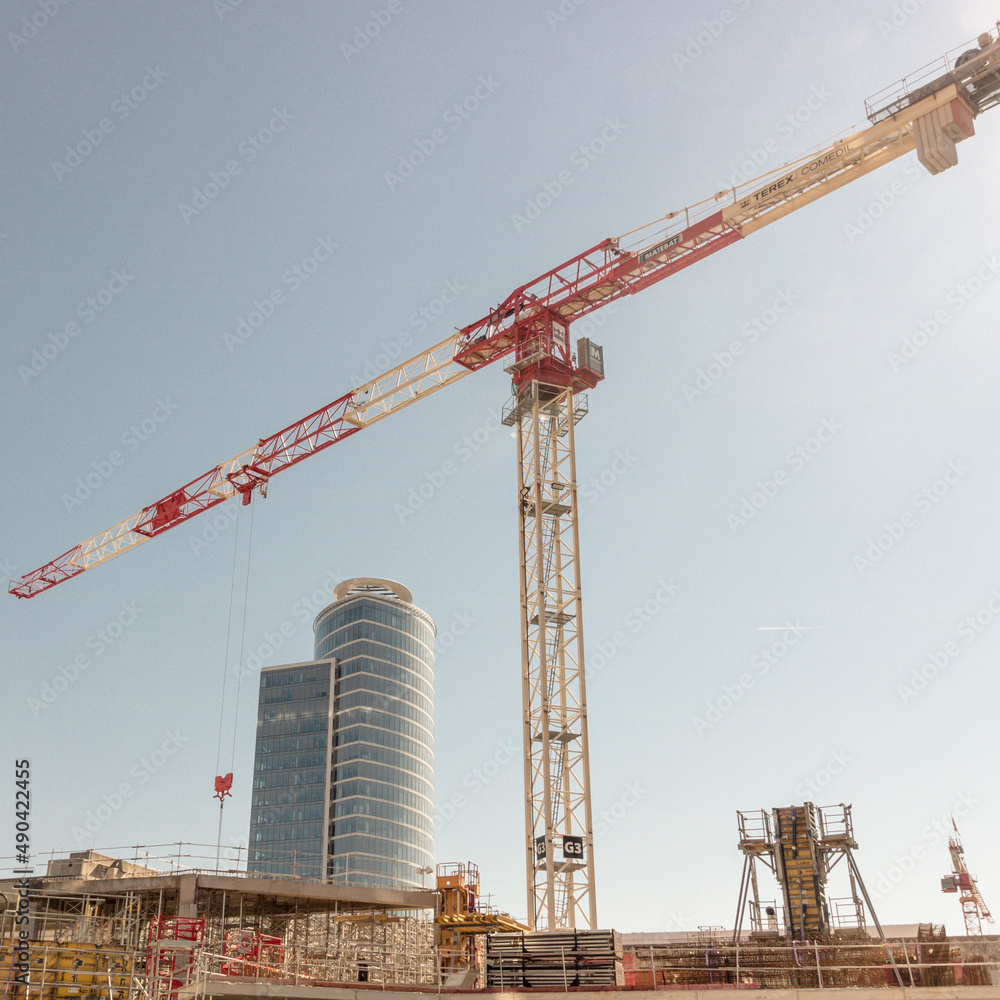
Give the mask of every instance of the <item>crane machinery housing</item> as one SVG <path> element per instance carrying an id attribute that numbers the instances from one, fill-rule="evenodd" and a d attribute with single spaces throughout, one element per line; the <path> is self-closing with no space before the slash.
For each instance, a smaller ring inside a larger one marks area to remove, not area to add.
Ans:
<path id="1" fill-rule="evenodd" d="M 27 599 L 102 563 L 239 494 L 246 505 L 279 472 L 499 360 L 512 379 L 513 394 L 503 416 L 517 437 L 526 869 L 529 920 L 534 929 L 597 928 L 574 429 L 588 410 L 586 393 L 604 378 L 603 350 L 585 338 L 572 345 L 570 324 L 604 305 L 644 289 L 914 150 L 923 166 L 934 175 L 957 164 L 956 144 L 974 135 L 974 118 L 1000 102 L 1000 22 L 974 42 L 866 101 L 867 124 L 822 149 L 616 237 L 603 240 L 516 289 L 485 316 L 235 456 L 11 584 L 10 593 Z"/>

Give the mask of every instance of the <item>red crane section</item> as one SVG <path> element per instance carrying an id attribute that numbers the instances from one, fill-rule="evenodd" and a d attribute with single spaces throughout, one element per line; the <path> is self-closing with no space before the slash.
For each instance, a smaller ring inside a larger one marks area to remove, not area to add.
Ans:
<path id="1" fill-rule="evenodd" d="M 946 893 L 959 892 L 967 936 L 982 936 L 982 919 L 992 924 L 994 920 L 978 888 L 976 880 L 969 872 L 964 859 L 964 848 L 954 818 L 952 817 L 954 836 L 949 838 L 948 845 L 953 867 L 953 874 L 941 880 L 942 891 Z"/>
<path id="2" fill-rule="evenodd" d="M 568 332 L 570 322 L 614 300 L 642 290 L 912 150 L 932 174 L 956 164 L 955 144 L 974 134 L 973 118 L 1000 102 L 1000 27 L 980 35 L 974 47 L 936 63 L 885 90 L 865 106 L 870 124 L 765 175 L 663 217 L 619 237 L 606 239 L 518 288 L 489 313 L 444 340 L 257 444 L 123 521 L 81 543 L 10 585 L 9 593 L 28 599 L 240 493 L 245 504 L 254 490 L 264 494 L 269 477 L 500 358 L 516 355 L 507 367 L 518 389 L 535 380 L 577 390 L 593 386 L 603 375 L 603 367 L 573 353 Z"/>
<path id="3" fill-rule="evenodd" d="M 353 396 L 348 394 L 290 426 L 260 441 L 252 448 L 228 462 L 212 469 L 105 532 L 79 545 L 24 577 L 9 589 L 18 597 L 31 597 L 193 517 L 240 493 L 246 505 L 254 488 L 266 494 L 266 483 L 271 476 L 326 448 L 361 429 L 347 421 L 346 413 Z"/>
<path id="4" fill-rule="evenodd" d="M 28 599 L 105 561 L 209 509 L 239 493 L 247 504 L 254 489 L 266 495 L 266 483 L 272 476 L 461 377 L 519 350 L 519 362 L 529 357 L 544 327 L 551 342 L 551 316 L 573 319 L 660 280 L 740 238 L 739 229 L 725 224 L 720 212 L 642 251 L 620 252 L 617 239 L 606 240 L 518 289 L 487 315 L 442 342 L 269 437 L 104 532 L 81 543 L 10 585 L 9 593 Z M 557 384 L 572 384 L 577 388 L 591 387 L 600 379 L 584 366 L 576 367 L 567 337 L 556 339 L 557 349 L 540 365 L 522 364 L 520 379 L 543 377 Z"/>
<path id="5" fill-rule="evenodd" d="M 485 317 L 463 328 L 461 332 L 467 343 L 456 353 L 456 360 L 471 370 L 475 370 L 529 342 L 532 321 L 546 311 L 569 322 L 627 294 L 632 294 L 657 282 L 741 238 L 741 228 L 726 223 L 720 210 L 707 218 L 640 250 L 623 251 L 619 246 L 620 238 L 607 239 L 515 290 Z"/>

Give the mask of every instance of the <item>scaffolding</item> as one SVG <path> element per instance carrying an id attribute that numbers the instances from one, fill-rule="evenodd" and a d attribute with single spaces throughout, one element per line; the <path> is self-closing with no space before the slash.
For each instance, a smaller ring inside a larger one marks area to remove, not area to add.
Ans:
<path id="1" fill-rule="evenodd" d="M 0 884 L 0 976 L 5 984 L 5 1000 L 177 1000 L 177 996 L 210 995 L 217 982 L 295 983 L 300 985 L 385 984 L 432 986 L 440 982 L 433 921 L 437 895 L 429 891 L 350 888 L 293 880 L 199 873 L 123 875 L 110 877 L 42 877 Z M 20 981 L 22 969 L 17 962 L 28 953 L 27 982 Z"/>
<path id="2" fill-rule="evenodd" d="M 785 937 L 797 941 L 822 943 L 848 937 L 866 938 L 865 905 L 881 940 L 885 938 L 852 853 L 858 846 L 854 838 L 850 805 L 840 804 L 821 808 L 808 801 L 800 806 L 738 812 L 739 846 L 745 858 L 732 940 L 739 941 L 745 913 L 749 910 L 752 939 Z M 761 899 L 757 867 L 761 862 L 775 877 L 781 891 L 781 902 Z M 828 896 L 828 874 L 843 860 L 850 896 L 834 900 Z"/>
<path id="3" fill-rule="evenodd" d="M 436 884 L 441 897 L 440 911 L 436 919 L 437 931 L 437 948 L 442 976 L 459 976 L 451 982 L 468 985 L 485 982 L 485 959 L 482 941 L 487 934 L 500 931 L 528 931 L 528 927 L 512 918 L 509 914 L 498 912 L 483 901 L 481 896 L 478 865 L 468 863 L 438 863 L 436 871 Z"/>

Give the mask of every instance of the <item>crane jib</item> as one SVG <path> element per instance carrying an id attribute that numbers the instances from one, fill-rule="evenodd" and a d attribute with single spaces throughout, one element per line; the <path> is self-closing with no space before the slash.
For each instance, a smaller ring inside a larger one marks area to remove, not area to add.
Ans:
<path id="1" fill-rule="evenodd" d="M 670 248 L 679 244 L 683 238 L 684 233 L 679 233 L 674 236 L 650 248 L 639 255 L 638 261 L 640 264 Z"/>
<path id="2" fill-rule="evenodd" d="M 975 134 L 973 118 L 1000 102 L 1000 29 L 979 35 L 978 48 L 965 51 L 948 73 L 916 88 L 905 79 L 867 115 L 872 126 L 732 190 L 730 202 L 706 218 L 691 222 L 689 209 L 683 211 L 688 228 L 669 236 L 659 227 L 679 212 L 630 232 L 628 236 L 657 226 L 658 243 L 621 250 L 618 238 L 603 241 L 514 291 L 497 309 L 438 344 L 257 445 L 12 583 L 8 592 L 27 598 L 101 563 L 239 493 L 247 500 L 253 491 L 263 493 L 269 477 L 394 412 L 515 350 L 519 333 L 528 329 L 543 311 L 567 323 L 625 295 L 638 292 L 914 149 L 921 164 L 933 175 L 958 163 L 954 145 Z M 717 203 L 730 192 L 722 192 L 694 207 L 696 219 L 706 204 Z"/>
<path id="3" fill-rule="evenodd" d="M 742 209 L 755 205 L 777 193 L 787 194 L 786 189 L 798 179 L 811 179 L 815 172 L 829 168 L 847 154 L 849 148 L 843 143 L 825 151 L 802 166 L 778 178 L 740 198 L 736 206 Z"/>

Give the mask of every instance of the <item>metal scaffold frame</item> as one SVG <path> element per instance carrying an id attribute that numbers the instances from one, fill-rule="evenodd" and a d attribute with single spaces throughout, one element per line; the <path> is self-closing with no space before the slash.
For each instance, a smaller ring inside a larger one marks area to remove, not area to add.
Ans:
<path id="1" fill-rule="evenodd" d="M 521 624 L 526 846 L 528 899 L 534 903 L 529 918 L 534 929 L 597 928 L 584 657 L 574 426 L 586 412 L 586 396 L 577 397 L 571 388 L 532 381 L 522 388 L 506 421 L 517 423 L 521 593 Z"/>
<path id="2" fill-rule="evenodd" d="M 209 996 L 218 982 L 243 983 L 293 982 L 297 986 L 359 982 L 432 986 L 440 983 L 432 908 L 410 906 L 369 908 L 367 902 L 333 899 L 312 892 L 302 880 L 268 880 L 263 892 L 255 879 L 204 875 L 215 884 L 196 887 L 196 874 L 165 876 L 151 874 L 144 877 L 105 879 L 33 879 L 27 904 L 28 938 L 22 942 L 17 923 L 18 895 L 0 891 L 0 979 L 8 983 L 7 1000 L 79 1000 L 88 996 L 124 1000 L 177 1000 L 178 995 Z M 30 966 L 26 985 L 14 981 L 14 964 L 20 941 Z M 129 883 L 136 887 L 115 892 L 110 881 Z M 179 908 L 189 910 L 190 916 L 176 915 Z"/>
<path id="3" fill-rule="evenodd" d="M 806 801 L 803 805 L 764 810 L 738 811 L 739 845 L 744 861 L 733 939 L 739 941 L 745 912 L 749 909 L 752 936 L 785 934 L 790 940 L 829 941 L 839 932 L 865 933 L 865 906 L 881 940 L 886 939 L 853 855 L 858 846 L 854 838 L 851 807 L 842 803 L 822 808 Z M 756 866 L 761 861 L 776 879 L 781 891 L 783 907 L 760 900 Z M 844 859 L 851 896 L 846 899 L 829 899 L 827 892 L 828 876 L 837 863 Z"/>

